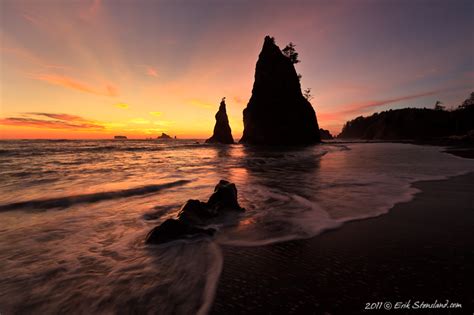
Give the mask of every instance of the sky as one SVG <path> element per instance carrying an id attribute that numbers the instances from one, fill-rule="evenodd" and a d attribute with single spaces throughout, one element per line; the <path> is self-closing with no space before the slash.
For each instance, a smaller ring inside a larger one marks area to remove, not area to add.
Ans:
<path id="1" fill-rule="evenodd" d="M 465 0 L 315 0 L 311 1 L 203 0 L 153 1 L 148 0 L 0 0 L 0 139 L 32 138 L 110 138 L 117 134 L 135 138 L 155 137 L 164 132 L 179 138 L 206 138 L 211 136 L 220 101 L 225 95 L 230 124 L 235 138 L 240 138 L 243 130 L 242 113 L 251 95 L 255 66 L 265 35 L 272 35 L 281 49 L 290 41 L 295 43 L 301 62 L 294 66 L 301 76 L 302 89 L 311 88 L 313 97 L 311 101 L 321 127 L 337 135 L 347 120 L 392 108 L 415 107 L 433 107 L 438 99 L 448 108 L 455 108 L 474 91 L 474 29 L 472 25 L 474 1 Z"/>

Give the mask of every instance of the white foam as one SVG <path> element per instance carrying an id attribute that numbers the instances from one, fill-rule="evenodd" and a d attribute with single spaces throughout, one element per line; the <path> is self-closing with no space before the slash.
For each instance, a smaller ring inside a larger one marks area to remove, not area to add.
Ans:
<path id="1" fill-rule="evenodd" d="M 327 153 L 322 158 L 319 168 L 312 167 L 305 172 L 289 167 L 286 176 L 281 176 L 281 182 L 275 180 L 281 173 L 281 164 L 274 175 L 270 167 L 251 183 L 243 187 L 243 194 L 251 194 L 249 200 L 254 207 L 246 213 L 241 226 L 220 231 L 217 240 L 222 245 L 245 246 L 260 246 L 297 239 L 313 237 L 329 229 L 340 227 L 346 222 L 370 218 L 386 214 L 396 204 L 411 201 L 419 190 L 412 186 L 413 182 L 429 180 L 440 180 L 474 171 L 474 161 L 459 158 L 441 153 L 442 148 L 410 145 L 406 144 L 354 144 L 348 149 L 339 147 L 327 148 Z M 304 157 L 300 162 L 307 162 L 310 155 L 306 151 Z M 298 156 L 292 156 L 292 163 L 298 163 Z"/>
<path id="2" fill-rule="evenodd" d="M 220 246 L 213 242 L 209 244 L 208 251 L 211 257 L 212 263 L 208 268 L 206 278 L 206 282 L 205 287 L 203 293 L 203 303 L 197 312 L 197 315 L 204 315 L 208 313 L 212 305 L 217 287 L 218 281 L 222 270 L 223 264 L 223 257 L 222 252 Z"/>

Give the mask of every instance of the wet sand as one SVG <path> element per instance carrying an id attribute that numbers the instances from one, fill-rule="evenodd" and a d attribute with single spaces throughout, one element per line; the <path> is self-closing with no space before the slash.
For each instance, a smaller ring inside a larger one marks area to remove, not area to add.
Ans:
<path id="1" fill-rule="evenodd" d="M 445 151 L 447 153 L 453 154 L 453 155 L 465 158 L 474 159 L 474 148 L 472 147 L 461 147 L 457 148 L 450 148 Z"/>
<path id="2" fill-rule="evenodd" d="M 350 222 L 338 229 L 329 231 L 311 239 L 294 241 L 259 247 L 223 247 L 224 264 L 211 314 L 315 314 L 392 313 L 382 310 L 363 310 L 368 302 L 390 302 L 393 309 L 397 302 L 409 302 L 412 309 L 416 301 L 432 304 L 436 301 L 462 304 L 462 308 L 458 309 L 396 310 L 396 314 L 472 314 L 474 310 L 474 182 L 474 172 L 446 180 L 418 182 L 413 185 L 420 191 L 412 201 L 395 205 L 388 214 L 370 219 Z"/>

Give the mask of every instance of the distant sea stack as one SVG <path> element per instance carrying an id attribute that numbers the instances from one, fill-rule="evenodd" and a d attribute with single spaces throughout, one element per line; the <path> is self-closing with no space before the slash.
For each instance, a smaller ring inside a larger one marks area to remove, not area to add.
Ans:
<path id="1" fill-rule="evenodd" d="M 161 136 L 157 137 L 157 139 L 167 140 L 172 139 L 171 136 L 167 135 L 169 134 L 163 133 L 162 132 Z"/>
<path id="2" fill-rule="evenodd" d="M 319 143 L 320 139 L 319 128 L 315 112 L 310 103 L 302 94 L 299 79 L 291 59 L 284 55 L 271 36 L 265 36 L 263 47 L 256 65 L 255 76 L 251 99 L 243 112 L 244 131 L 240 142 L 248 144 L 271 145 L 303 145 Z"/>
<path id="3" fill-rule="evenodd" d="M 206 140 L 206 143 L 212 143 L 233 144 L 234 140 L 232 136 L 227 114 L 226 111 L 225 96 L 221 101 L 219 109 L 215 116 L 216 122 L 213 133 L 212 137 Z"/>

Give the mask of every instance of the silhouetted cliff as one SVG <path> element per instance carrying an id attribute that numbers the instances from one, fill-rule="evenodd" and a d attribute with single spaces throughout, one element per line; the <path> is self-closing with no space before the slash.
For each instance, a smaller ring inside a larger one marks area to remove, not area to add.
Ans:
<path id="1" fill-rule="evenodd" d="M 442 137 L 467 135 L 469 131 L 474 129 L 474 107 L 471 106 L 451 111 L 415 108 L 409 108 L 385 111 L 380 113 L 376 113 L 368 117 L 359 117 L 346 123 L 338 138 L 354 138 L 370 140 L 428 140 Z"/>
<path id="2" fill-rule="evenodd" d="M 320 128 L 319 130 L 320 136 L 322 140 L 332 140 L 334 138 L 330 132 L 329 131 L 329 130 L 324 129 Z"/>
<path id="3" fill-rule="evenodd" d="M 230 128 L 227 114 L 226 109 L 225 98 L 223 98 L 220 104 L 219 109 L 215 116 L 216 122 L 213 133 L 212 137 L 206 140 L 206 143 L 214 143 L 233 144 L 234 142 L 231 132 L 231 128 Z"/>
<path id="4" fill-rule="evenodd" d="M 240 143 L 274 145 L 292 145 L 311 144 L 320 142 L 319 128 L 315 112 L 309 101 L 302 94 L 299 79 L 291 59 L 283 54 L 272 38 L 267 36 L 264 41 L 263 47 L 256 65 L 255 76 L 251 99 L 243 112 L 244 130 Z"/>

